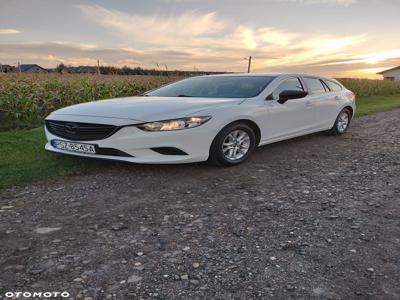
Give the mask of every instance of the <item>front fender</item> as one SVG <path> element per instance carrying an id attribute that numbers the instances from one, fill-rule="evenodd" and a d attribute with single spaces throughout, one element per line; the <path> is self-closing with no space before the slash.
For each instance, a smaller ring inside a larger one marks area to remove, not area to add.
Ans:
<path id="1" fill-rule="evenodd" d="M 212 116 L 213 122 L 216 129 L 216 134 L 229 124 L 241 120 L 248 120 L 253 122 L 259 127 L 259 123 L 256 116 L 258 115 L 257 112 L 261 107 L 257 105 L 246 105 L 242 104 L 242 105 L 227 106 L 223 107 L 214 108 L 211 110 L 206 109 L 202 110 L 196 112 L 196 115 L 200 115 L 204 116 L 208 115 Z"/>

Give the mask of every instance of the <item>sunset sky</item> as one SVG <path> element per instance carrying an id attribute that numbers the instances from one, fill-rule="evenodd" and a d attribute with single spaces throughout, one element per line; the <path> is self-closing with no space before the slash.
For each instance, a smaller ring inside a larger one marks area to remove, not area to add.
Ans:
<path id="1" fill-rule="evenodd" d="M 19 61 L 23 63 L 37 63 L 45 67 L 54 67 L 60 63 L 75 65 L 95 65 L 98 58 L 102 65 L 109 65 L 151 68 L 164 68 L 165 64 L 171 69 L 242 72 L 246 70 L 248 64 L 243 58 L 252 55 L 254 72 L 306 72 L 338 77 L 357 77 L 380 78 L 376 73 L 382 70 L 400 65 L 400 0 L 394 0 L 161 0 L 131 1 L 68 1 L 45 0 L 39 1 L 0 0 L 0 63 L 14 65 Z"/>

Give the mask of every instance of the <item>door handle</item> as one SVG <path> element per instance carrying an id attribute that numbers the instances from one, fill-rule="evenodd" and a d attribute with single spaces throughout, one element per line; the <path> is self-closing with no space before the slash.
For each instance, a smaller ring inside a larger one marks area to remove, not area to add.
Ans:
<path id="1" fill-rule="evenodd" d="M 339 96 L 335 96 L 335 100 L 339 101 L 340 99 L 340 97 Z"/>
<path id="2" fill-rule="evenodd" d="M 306 102 L 306 107 L 311 107 L 314 105 L 309 101 Z"/>

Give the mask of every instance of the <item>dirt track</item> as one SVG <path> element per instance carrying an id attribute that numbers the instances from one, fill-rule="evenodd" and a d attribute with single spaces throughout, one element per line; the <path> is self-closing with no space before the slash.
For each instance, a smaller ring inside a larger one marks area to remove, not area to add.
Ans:
<path id="1" fill-rule="evenodd" d="M 355 119 L 347 135 L 336 137 L 319 134 L 295 139 L 260 148 L 248 163 L 233 168 L 219 169 L 200 164 L 171 166 L 112 165 L 107 172 L 77 176 L 31 186 L 6 190 L 0 193 L 0 299 L 8 291 L 68 291 L 73 298 L 114 299 L 263 299 L 268 298 L 289 299 L 400 299 L 400 110 Z"/>

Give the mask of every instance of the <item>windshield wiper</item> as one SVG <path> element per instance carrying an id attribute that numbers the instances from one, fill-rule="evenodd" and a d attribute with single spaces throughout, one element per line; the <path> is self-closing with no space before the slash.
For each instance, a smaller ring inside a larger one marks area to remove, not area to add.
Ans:
<path id="1" fill-rule="evenodd" d="M 192 96 L 182 94 L 175 96 L 178 97 L 194 97 Z"/>

